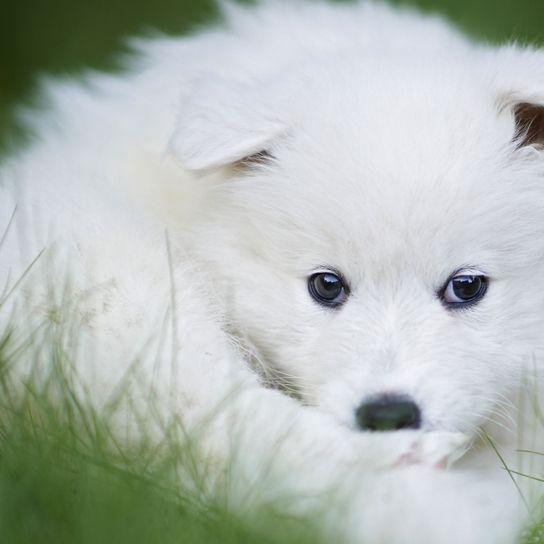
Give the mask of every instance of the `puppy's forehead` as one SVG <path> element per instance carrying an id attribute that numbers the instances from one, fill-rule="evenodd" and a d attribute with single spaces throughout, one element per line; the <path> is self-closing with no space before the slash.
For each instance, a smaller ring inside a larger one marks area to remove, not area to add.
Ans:
<path id="1" fill-rule="evenodd" d="M 526 199 L 512 198 L 516 183 L 522 184 L 515 164 L 509 162 L 515 130 L 512 115 L 498 110 L 492 89 L 480 75 L 458 68 L 435 70 L 419 66 L 417 71 L 399 67 L 393 75 L 384 70 L 378 72 L 340 73 L 309 93 L 290 136 L 278 150 L 280 177 L 272 190 L 282 202 L 283 209 L 298 226 L 301 239 L 310 231 L 312 237 L 305 247 L 323 246 L 315 252 L 339 253 L 343 242 L 347 243 L 344 255 L 348 261 L 354 253 L 364 252 L 364 260 L 398 261 L 426 255 L 447 267 L 489 261 L 499 246 L 514 245 L 512 218 L 528 212 Z"/>
<path id="2" fill-rule="evenodd" d="M 361 62 L 342 65 L 309 82 L 297 105 L 291 141 L 293 152 L 299 156 L 305 152 L 323 168 L 332 168 L 346 172 L 345 180 L 357 177 L 357 182 L 378 183 L 382 180 L 402 178 L 399 188 L 405 187 L 410 190 L 427 182 L 432 184 L 470 166 L 490 165 L 497 162 L 514 135 L 513 117 L 499 110 L 491 83 L 468 65 L 454 65 L 410 63 L 397 63 L 385 67 L 375 62 Z M 304 161 L 297 160 L 296 164 L 303 165 Z"/>

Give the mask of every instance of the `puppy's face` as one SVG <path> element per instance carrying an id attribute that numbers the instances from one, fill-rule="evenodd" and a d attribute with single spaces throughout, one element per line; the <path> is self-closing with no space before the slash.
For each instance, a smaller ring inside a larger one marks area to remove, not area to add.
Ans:
<path id="1" fill-rule="evenodd" d="M 210 263 L 224 290 L 230 327 L 275 383 L 330 413 L 347 426 L 369 430 L 408 428 L 472 432 L 487 420 L 497 418 L 508 394 L 519 387 L 525 370 L 540 359 L 543 341 L 544 275 L 544 155 L 540 148 L 542 109 L 535 105 L 528 114 L 520 105 L 498 106 L 497 89 L 463 65 L 445 70 L 418 66 L 398 67 L 393 73 L 341 66 L 307 79 L 295 89 L 286 104 L 288 131 L 268 143 L 267 152 L 237 165 L 231 178 L 217 188 L 197 238 L 202 257 Z M 523 116 L 530 118 L 531 134 L 526 129 Z"/>

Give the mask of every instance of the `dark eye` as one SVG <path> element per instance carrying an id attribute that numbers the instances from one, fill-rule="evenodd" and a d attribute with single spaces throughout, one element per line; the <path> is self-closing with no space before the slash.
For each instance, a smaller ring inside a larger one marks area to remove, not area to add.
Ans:
<path id="1" fill-rule="evenodd" d="M 449 306 L 453 307 L 470 305 L 475 303 L 482 299 L 486 292 L 488 284 L 488 278 L 482 274 L 469 271 L 462 271 L 451 278 L 443 289 L 442 296 L 443 301 Z"/>
<path id="2" fill-rule="evenodd" d="M 331 272 L 318 272 L 309 277 L 308 284 L 309 291 L 312 297 L 318 302 L 323 305 L 334 307 L 338 306 L 343 303 L 347 296 L 347 288 L 338 274 Z"/>

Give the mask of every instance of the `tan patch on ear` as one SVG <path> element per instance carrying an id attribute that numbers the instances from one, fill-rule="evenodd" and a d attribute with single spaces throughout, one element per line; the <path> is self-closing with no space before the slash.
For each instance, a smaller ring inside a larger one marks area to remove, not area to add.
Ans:
<path id="1" fill-rule="evenodd" d="M 519 142 L 517 147 L 522 147 L 530 145 L 544 145 L 544 106 L 527 103 L 521 103 L 515 107 L 514 112 L 516 127 L 516 140 Z"/>

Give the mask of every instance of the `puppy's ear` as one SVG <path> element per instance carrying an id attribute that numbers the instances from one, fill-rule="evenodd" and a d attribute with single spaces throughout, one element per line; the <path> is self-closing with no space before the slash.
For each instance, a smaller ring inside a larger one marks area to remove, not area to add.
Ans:
<path id="1" fill-rule="evenodd" d="M 272 141 L 286 131 L 286 125 L 277 115 L 277 106 L 270 98 L 266 87 L 235 82 L 216 77 L 210 77 L 195 84 L 188 96 L 183 102 L 176 128 L 170 142 L 170 150 L 185 169 L 196 171 L 216 168 L 243 161 L 253 156 L 264 156 Z"/>
<path id="2" fill-rule="evenodd" d="M 535 104 L 522 102 L 515 105 L 513 109 L 516 126 L 516 133 L 515 138 L 518 148 L 529 146 L 544 146 L 544 105 Z"/>
<path id="3" fill-rule="evenodd" d="M 499 105 L 501 110 L 508 109 L 511 113 L 515 125 L 514 129 L 513 140 L 518 149 L 531 146 L 541 148 L 544 144 L 544 50 L 518 48 L 514 46 L 508 46 L 499 51 L 499 56 L 498 60 L 499 70 L 497 81 L 499 88 Z"/>

